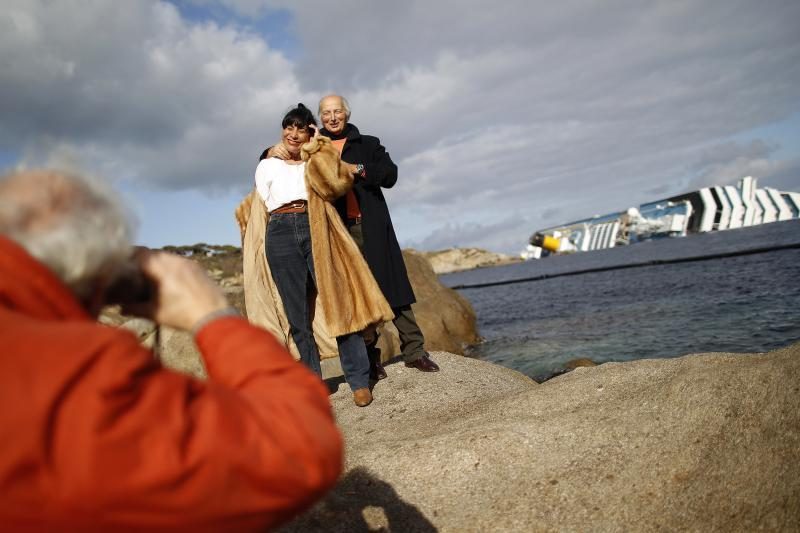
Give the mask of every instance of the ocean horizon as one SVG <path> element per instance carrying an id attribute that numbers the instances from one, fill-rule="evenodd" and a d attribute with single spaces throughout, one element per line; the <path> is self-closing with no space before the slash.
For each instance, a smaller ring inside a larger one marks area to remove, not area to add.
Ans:
<path id="1" fill-rule="evenodd" d="M 739 229 L 656 240 L 618 248 L 544 258 L 527 262 L 442 275 L 439 280 L 451 287 L 498 284 L 457 290 L 473 304 L 483 342 L 468 349 L 468 356 L 507 366 L 540 381 L 565 370 L 567 362 L 584 357 L 598 363 L 672 357 L 701 352 L 764 352 L 800 341 L 800 219 Z M 704 260 L 694 259 L 722 255 Z"/>

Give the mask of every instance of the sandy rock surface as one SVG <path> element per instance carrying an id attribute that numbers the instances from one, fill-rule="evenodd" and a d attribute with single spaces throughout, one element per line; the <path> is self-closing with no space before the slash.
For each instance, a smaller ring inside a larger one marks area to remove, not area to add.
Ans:
<path id="1" fill-rule="evenodd" d="M 521 258 L 474 248 L 453 248 L 432 252 L 416 252 L 426 257 L 430 262 L 436 274 L 442 274 L 484 267 L 508 264 L 522 261 Z"/>
<path id="2" fill-rule="evenodd" d="M 426 375 L 397 363 L 387 365 L 389 378 L 375 385 L 375 403 L 366 408 L 357 408 L 345 383 L 330 397 L 347 442 L 347 470 L 338 486 L 319 505 L 283 529 L 289 531 L 798 531 L 800 516 L 800 350 L 800 344 L 768 354 L 701 354 L 666 360 L 645 360 L 583 368 L 539 385 L 516 372 L 487 363 L 443 353 L 433 354 L 443 371 Z"/>

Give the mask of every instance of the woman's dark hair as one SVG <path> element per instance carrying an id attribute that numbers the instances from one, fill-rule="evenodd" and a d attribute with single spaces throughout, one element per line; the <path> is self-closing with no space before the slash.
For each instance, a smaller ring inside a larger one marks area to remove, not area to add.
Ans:
<path id="1" fill-rule="evenodd" d="M 285 128 L 289 126 L 294 126 L 298 128 L 308 128 L 309 125 L 316 127 L 317 123 L 312 112 L 301 103 L 299 103 L 296 107 L 287 112 L 282 121 L 282 128 Z"/>
<path id="2" fill-rule="evenodd" d="M 312 112 L 301 103 L 299 103 L 296 107 L 287 112 L 282 121 L 282 128 L 293 126 L 300 128 L 309 128 L 309 126 L 316 128 L 317 124 Z M 259 161 L 266 159 L 270 147 L 269 147 L 263 151 L 259 159 Z M 308 131 L 313 137 L 314 131 Z"/>

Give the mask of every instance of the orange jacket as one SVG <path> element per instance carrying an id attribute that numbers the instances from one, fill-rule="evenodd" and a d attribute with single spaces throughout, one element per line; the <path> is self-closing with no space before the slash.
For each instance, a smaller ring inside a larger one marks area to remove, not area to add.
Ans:
<path id="1" fill-rule="evenodd" d="M 163 368 L 130 332 L 96 323 L 55 275 L 14 243 L 0 236 L 0 530 L 17 531 L 262 531 L 287 520 L 312 503 L 335 483 L 342 467 L 342 441 L 331 412 L 326 389 L 318 378 L 295 361 L 271 335 L 237 317 L 220 318 L 205 326 L 195 337 L 210 377 L 206 382 Z"/>

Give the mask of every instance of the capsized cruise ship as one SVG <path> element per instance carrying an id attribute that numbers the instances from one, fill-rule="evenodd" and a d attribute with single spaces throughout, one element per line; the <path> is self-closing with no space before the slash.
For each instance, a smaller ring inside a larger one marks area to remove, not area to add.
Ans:
<path id="1" fill-rule="evenodd" d="M 772 188 L 757 188 L 757 180 L 749 175 L 741 179 L 736 186 L 714 186 L 629 208 L 625 211 L 591 218 L 540 230 L 533 234 L 526 249 L 521 253 L 522 259 L 537 259 L 548 255 L 583 252 L 631 244 L 651 239 L 686 236 L 687 234 L 727 230 L 796 218 L 800 217 L 800 192 L 782 192 Z"/>

